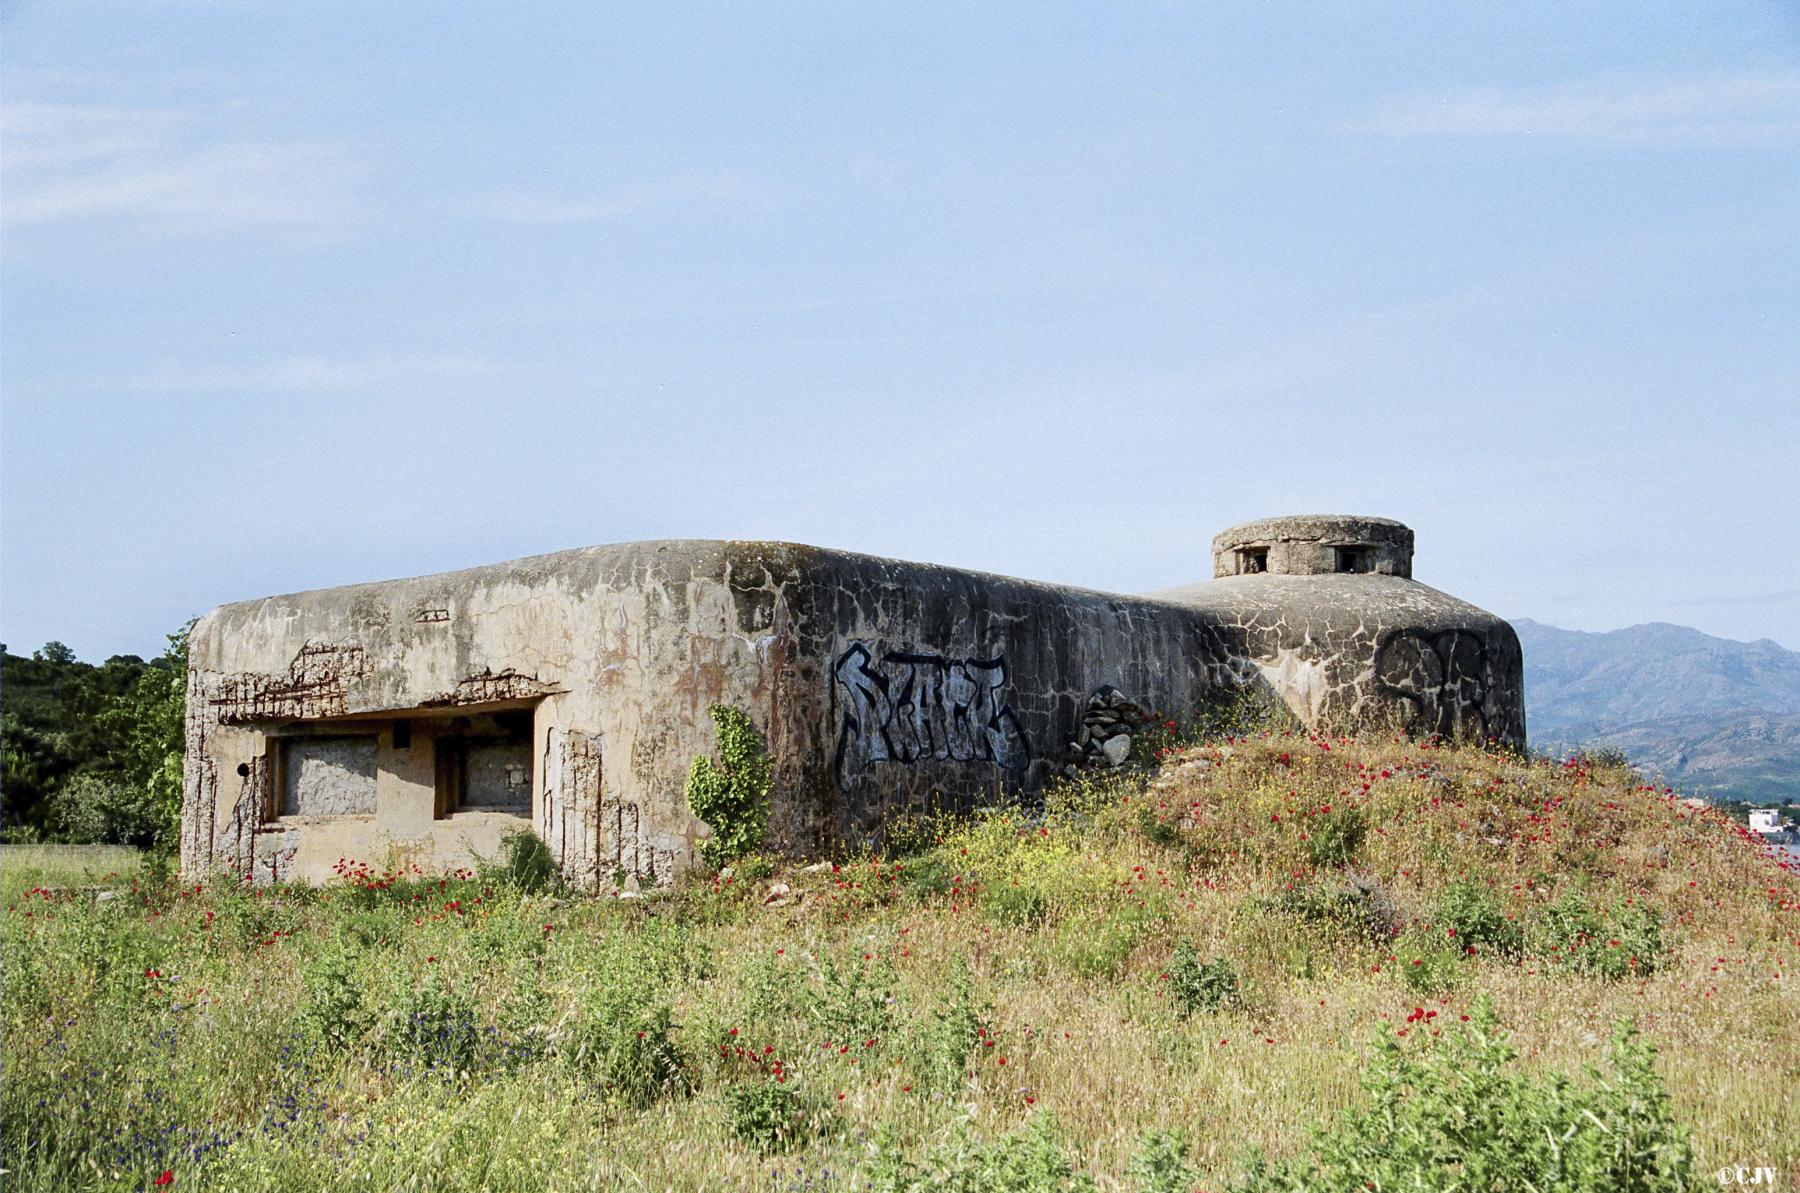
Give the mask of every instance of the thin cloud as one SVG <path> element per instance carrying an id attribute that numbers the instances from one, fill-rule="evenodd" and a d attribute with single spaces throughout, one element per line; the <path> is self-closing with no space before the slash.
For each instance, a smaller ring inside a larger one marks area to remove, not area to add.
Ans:
<path id="1" fill-rule="evenodd" d="M 500 370 L 494 361 L 476 355 L 419 353 L 359 357 L 295 356 L 237 364 L 164 363 L 136 373 L 51 379 L 26 385 L 28 392 L 49 396 L 180 395 L 211 393 L 252 394 L 289 393 L 330 394 L 380 393 L 390 395 L 409 393 L 421 386 L 439 386 L 450 380 L 493 376 Z"/>
<path id="2" fill-rule="evenodd" d="M 578 194 L 527 189 L 509 189 L 476 201 L 472 206 L 478 214 L 514 223 L 537 225 L 617 220 L 663 208 L 693 205 L 740 205 L 758 201 L 759 193 L 744 176 L 729 172 L 680 176 L 653 183 L 632 185 L 607 194 Z"/>
<path id="3" fill-rule="evenodd" d="M 342 155 L 325 145 L 229 136 L 214 119 L 189 110 L 75 103 L 25 102 L 6 105 L 0 119 L 0 185 L 6 194 L 0 217 L 14 227 L 112 219 L 129 221 L 167 231 L 190 232 L 272 225 L 321 225 L 340 217 L 344 208 Z"/>
<path id="4" fill-rule="evenodd" d="M 1741 593 L 1672 600 L 1670 604 L 1681 607 L 1713 607 L 1800 604 L 1800 590 L 1781 590 L 1759 593 Z"/>
<path id="5" fill-rule="evenodd" d="M 1367 116 L 1342 125 L 1347 131 L 1401 138 L 1483 138 L 1526 137 L 1600 140 L 1636 144 L 1752 145 L 1800 137 L 1800 71 L 1694 80 L 1661 82 L 1589 81 L 1550 88 L 1467 90 L 1397 95 L 1380 102 Z"/>

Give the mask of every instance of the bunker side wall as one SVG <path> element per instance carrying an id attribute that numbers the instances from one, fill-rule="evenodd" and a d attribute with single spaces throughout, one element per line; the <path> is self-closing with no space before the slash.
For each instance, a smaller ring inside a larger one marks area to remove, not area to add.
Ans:
<path id="1" fill-rule="evenodd" d="M 1040 792 L 1069 760 L 1069 748 L 1096 693 L 1110 686 L 1146 709 L 1181 717 L 1219 688 L 1261 684 L 1236 635 L 1207 614 L 1180 606 L 955 569 L 832 552 L 816 552 L 792 561 L 774 556 L 761 564 L 783 580 L 767 585 L 782 596 L 783 655 L 774 681 L 780 693 L 771 737 L 780 742 L 772 833 L 776 846 L 800 852 L 867 841 L 903 811 L 976 806 Z M 733 560 L 736 575 L 754 574 L 759 564 L 746 556 Z"/>

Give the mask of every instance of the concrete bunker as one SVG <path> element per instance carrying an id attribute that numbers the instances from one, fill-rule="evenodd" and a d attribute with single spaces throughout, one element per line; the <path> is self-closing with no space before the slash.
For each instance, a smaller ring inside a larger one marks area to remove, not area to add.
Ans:
<path id="1" fill-rule="evenodd" d="M 1294 575 L 1353 574 L 1379 574 L 1411 578 L 1414 534 L 1402 524 L 1388 519 L 1345 516 L 1301 516 L 1260 520 L 1236 526 L 1220 533 L 1214 540 L 1214 574 L 1216 578 L 1258 574 Z"/>
<path id="2" fill-rule="evenodd" d="M 588 548 L 459 572 L 240 602 L 210 612 L 191 632 L 182 866 L 196 878 L 225 869 L 265 879 L 328 878 L 343 860 L 438 871 L 470 866 L 523 826 L 538 833 L 573 884 L 669 883 L 712 831 L 687 806 L 683 782 L 694 757 L 716 750 L 711 704 L 741 708 L 767 740 L 772 773 L 768 846 L 802 855 L 873 841 L 900 812 L 1033 798 L 1060 774 L 1124 763 L 1139 727 L 1155 717 L 1182 717 L 1220 694 L 1246 693 L 1280 703 L 1313 729 L 1381 729 L 1524 744 L 1518 639 L 1503 620 L 1412 580 L 1413 532 L 1388 519 L 1317 515 L 1246 523 L 1214 539 L 1214 581 L 1134 597 L 776 542 L 652 542 Z"/>

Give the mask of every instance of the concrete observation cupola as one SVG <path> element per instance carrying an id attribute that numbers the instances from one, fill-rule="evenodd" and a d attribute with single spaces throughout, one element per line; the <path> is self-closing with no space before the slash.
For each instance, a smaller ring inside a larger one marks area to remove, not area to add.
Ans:
<path id="1" fill-rule="evenodd" d="M 1372 574 L 1411 578 L 1414 537 L 1411 528 L 1390 519 L 1343 515 L 1305 515 L 1263 519 L 1234 526 L 1218 534 L 1213 541 L 1214 577 L 1219 579 L 1257 574 L 1300 576 L 1347 574 Z"/>

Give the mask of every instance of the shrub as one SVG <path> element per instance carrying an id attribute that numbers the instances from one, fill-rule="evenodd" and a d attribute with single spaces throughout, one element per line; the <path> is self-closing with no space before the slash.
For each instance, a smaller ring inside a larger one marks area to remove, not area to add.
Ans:
<path id="1" fill-rule="evenodd" d="M 1458 964 L 1461 953 L 1448 945 L 1442 937 L 1418 929 L 1406 933 L 1394 942 L 1393 947 L 1399 974 L 1409 989 L 1421 994 L 1436 994 L 1452 989 L 1462 976 Z"/>
<path id="2" fill-rule="evenodd" d="M 1174 819 L 1159 815 L 1153 808 L 1143 807 L 1138 812 L 1138 829 L 1146 839 L 1155 844 L 1167 847 L 1178 846 L 1182 841 L 1181 832 Z"/>
<path id="3" fill-rule="evenodd" d="M 140 877 L 142 886 L 148 891 L 160 893 L 166 888 L 179 880 L 179 857 L 175 850 L 152 848 L 143 851 Z"/>
<path id="4" fill-rule="evenodd" d="M 1142 777 L 1130 770 L 1081 771 L 1074 777 L 1057 777 L 1046 790 L 1043 797 L 1045 821 L 1065 827 L 1089 825 L 1116 813 L 1120 806 L 1122 797 L 1136 794 L 1142 791 Z"/>
<path id="5" fill-rule="evenodd" d="M 1571 756 L 1572 760 L 1597 769 L 1629 768 L 1631 764 L 1628 754 L 1619 746 L 1600 746 L 1578 750 Z"/>
<path id="6" fill-rule="evenodd" d="M 1170 996 L 1179 1017 L 1185 1018 L 1198 1011 L 1212 1011 L 1239 1005 L 1241 1001 L 1240 982 L 1235 968 L 1223 957 L 1202 963 L 1192 944 L 1184 939 L 1178 943 L 1171 958 L 1167 971 Z"/>
<path id="7" fill-rule="evenodd" d="M 469 933 L 471 952 L 482 962 L 489 965 L 517 960 L 534 960 L 543 957 L 547 942 L 541 920 L 528 915 L 530 908 L 495 906 L 486 918 L 480 920 Z"/>
<path id="8" fill-rule="evenodd" d="M 277 907 L 273 900 L 263 896 L 261 891 L 239 882 L 218 883 L 214 896 L 216 918 L 209 933 L 209 942 L 215 949 L 227 947 L 250 948 L 269 938 L 276 929 Z"/>
<path id="9" fill-rule="evenodd" d="M 4 996 L 5 1010 L 23 1020 L 43 1020 L 50 1014 L 56 989 L 50 970 L 55 959 L 40 947 L 34 947 L 29 922 L 19 915 L 0 916 L 0 954 L 5 963 L 3 979 L 0 979 L 0 991 Z"/>
<path id="10" fill-rule="evenodd" d="M 1401 917 L 1385 886 L 1376 877 L 1347 871 L 1343 883 L 1316 882 L 1285 890 L 1270 901 L 1271 908 L 1304 921 L 1320 924 L 1375 943 L 1387 943 L 1397 934 Z"/>
<path id="11" fill-rule="evenodd" d="M 1664 951 L 1658 911 L 1648 904 L 1631 900 L 1604 913 L 1592 905 L 1580 892 L 1570 891 L 1542 912 L 1536 929 L 1541 949 L 1556 960 L 1584 972 L 1615 980 L 1629 975 L 1648 976 L 1659 966 Z"/>
<path id="12" fill-rule="evenodd" d="M 1085 977 L 1106 977 L 1116 975 L 1124 968 L 1132 952 L 1151 932 L 1158 918 L 1158 911 L 1148 906 L 1131 904 L 1121 907 L 1103 906 L 1078 913 L 1062 923 L 1056 933 L 1055 958 L 1063 968 Z"/>
<path id="13" fill-rule="evenodd" d="M 710 954 L 696 948 L 692 928 L 666 919 L 652 918 L 581 938 L 575 977 L 578 999 L 568 1025 L 561 1030 L 556 1050 L 567 1068 L 609 1102 L 642 1109 L 664 1098 L 686 1096 L 695 1085 L 689 1055 L 678 1043 L 670 993 L 673 987 L 710 969 Z M 521 991 L 522 1002 L 531 1002 L 530 991 Z"/>
<path id="14" fill-rule="evenodd" d="M 1138 1151 L 1127 1169 L 1127 1175 L 1135 1180 L 1141 1193 L 1190 1193 L 1199 1187 L 1202 1174 L 1187 1163 L 1188 1141 L 1181 1131 L 1150 1131 L 1143 1138 Z"/>
<path id="15" fill-rule="evenodd" d="M 1630 902 L 1617 910 L 1606 952 L 1599 955 L 1596 970 L 1605 976 L 1616 978 L 1628 975 L 1647 976 L 1659 968 L 1665 951 L 1661 933 L 1660 915 L 1657 909 L 1641 902 Z"/>
<path id="16" fill-rule="evenodd" d="M 75 776 L 52 796 L 54 820 L 70 841 L 91 843 L 112 842 L 147 846 L 169 839 L 167 808 L 157 797 L 124 778 L 109 774 L 82 773 Z"/>
<path id="17" fill-rule="evenodd" d="M 951 890 L 955 874 L 951 866 L 941 859 L 933 856 L 907 859 L 899 868 L 901 879 L 916 897 L 925 898 L 945 894 Z"/>
<path id="18" fill-rule="evenodd" d="M 1326 812 L 1316 813 L 1304 821 L 1306 837 L 1305 844 L 1307 856 L 1315 866 L 1341 866 L 1351 861 L 1360 849 L 1368 831 L 1367 816 L 1358 808 L 1337 806 Z"/>
<path id="19" fill-rule="evenodd" d="M 693 1089 L 685 1055 L 674 1040 L 672 1010 L 666 1002 L 634 1007 L 611 1000 L 602 1000 L 591 1007 L 575 1034 L 568 1054 L 575 1069 L 592 1081 L 608 1099 L 636 1109 L 646 1108 L 664 1097 L 684 1096 Z"/>
<path id="20" fill-rule="evenodd" d="M 950 817 L 943 812 L 908 809 L 897 813 L 883 823 L 879 830 L 880 851 L 890 858 L 907 859 L 929 852 L 937 842 L 950 822 Z"/>
<path id="21" fill-rule="evenodd" d="M 476 1068 L 480 1055 L 482 1040 L 472 1000 L 466 993 L 434 973 L 417 983 L 405 979 L 394 1002 L 387 1040 L 390 1053 L 429 1068 L 462 1073 Z"/>
<path id="22" fill-rule="evenodd" d="M 507 1066 L 517 1066 L 530 1062 L 547 1052 L 549 1043 L 546 1022 L 554 1009 L 534 964 L 526 963 L 515 966 L 511 986 L 503 1002 L 500 1025 L 504 1034 L 503 1044 Z"/>
<path id="23" fill-rule="evenodd" d="M 1516 956 L 1522 948 L 1522 933 L 1518 925 L 1507 917 L 1489 892 L 1471 882 L 1461 881 L 1447 887 L 1436 904 L 1436 924 L 1450 943 L 1466 951 L 1488 951 L 1504 956 Z"/>
<path id="24" fill-rule="evenodd" d="M 302 973 L 302 991 L 297 1021 L 302 1030 L 329 1051 L 347 1050 L 359 1043 L 369 1024 L 369 1017 L 358 976 L 358 959 L 353 951 L 337 943 L 325 948 L 308 963 Z"/>
<path id="25" fill-rule="evenodd" d="M 775 859 L 765 854 L 754 852 L 750 852 L 739 857 L 731 866 L 732 876 L 741 884 L 754 883 L 773 876 L 777 868 Z"/>
<path id="26" fill-rule="evenodd" d="M 560 882 L 560 874 L 556 861 L 545 842 L 530 828 L 521 828 L 503 835 L 501 842 L 501 859 L 498 865 L 482 865 L 481 872 L 482 881 L 503 884 L 523 894 L 537 894 L 556 888 Z"/>
<path id="27" fill-rule="evenodd" d="M 890 1128 L 878 1130 L 862 1174 L 871 1193 L 925 1193 L 932 1190 L 965 1190 L 976 1193 L 1076 1193 L 1095 1189 L 1093 1181 L 1076 1170 L 1064 1147 L 1060 1128 L 1054 1115 L 1046 1112 L 1038 1115 L 1009 1135 L 984 1143 L 975 1138 L 967 1122 L 961 1122 L 952 1138 L 929 1152 L 922 1164 L 907 1160 Z"/>
<path id="28" fill-rule="evenodd" d="M 352 951 L 372 950 L 397 947 L 404 937 L 402 922 L 393 915 L 378 909 L 353 907 L 338 911 L 338 935 L 344 946 Z"/>
<path id="29" fill-rule="evenodd" d="M 868 1039 L 885 1040 L 895 1024 L 897 975 L 889 960 L 865 953 L 853 955 L 841 963 L 826 955 L 821 964 L 818 989 L 811 1006 L 811 1016 L 828 1042 L 861 1046 Z"/>
<path id="30" fill-rule="evenodd" d="M 822 1116 L 810 1107 L 795 1087 L 774 1079 L 730 1088 L 726 1095 L 727 1122 L 731 1135 L 739 1141 L 762 1152 L 776 1152 L 789 1150 L 817 1132 L 822 1125 Z"/>
<path id="31" fill-rule="evenodd" d="M 1362 1083 L 1370 1104 L 1345 1114 L 1334 1127 L 1314 1133 L 1308 1156 L 1273 1164 L 1253 1155 L 1241 1193 L 1333 1189 L 1535 1190 L 1539 1193 L 1674 1193 L 1694 1187 L 1691 1144 L 1672 1116 L 1669 1098 L 1653 1068 L 1653 1051 L 1623 1022 L 1614 1036 L 1609 1077 L 1590 1069 L 1586 1083 L 1578 1084 L 1561 1074 L 1535 1075 L 1510 1068 L 1515 1054 L 1484 999 L 1463 1031 L 1448 1031 L 1434 1047 L 1410 1053 L 1386 1033 L 1378 1039 L 1376 1056 Z"/>
<path id="32" fill-rule="evenodd" d="M 720 752 L 719 762 L 700 755 L 693 760 L 686 783 L 686 796 L 693 813 L 710 827 L 713 835 L 701 845 L 702 856 L 711 865 L 718 866 L 760 847 L 763 839 L 768 813 L 767 798 L 772 780 L 765 742 L 745 712 L 725 705 L 714 705 L 709 709 L 717 730 Z"/>
<path id="33" fill-rule="evenodd" d="M 796 981 L 793 969 L 790 965 L 778 965 L 775 957 L 765 950 L 757 953 L 740 969 L 732 983 L 732 1023 L 758 1035 L 777 1032 L 790 1023 L 805 1016 L 812 1001 L 811 992 L 803 983 Z"/>
<path id="34" fill-rule="evenodd" d="M 979 997 L 966 956 L 958 955 L 951 963 L 939 1004 L 917 1022 L 917 1048 L 910 1050 L 918 1059 L 916 1069 L 921 1084 L 940 1092 L 947 1092 L 960 1085 L 965 1075 L 969 1055 L 977 1049 L 983 1034 L 988 1027 L 987 1017 L 992 1003 Z"/>
<path id="35" fill-rule="evenodd" d="M 1029 882 L 1007 881 L 981 888 L 981 905 L 986 912 L 1001 923 L 1017 926 L 1028 925 L 1040 921 L 1048 915 L 1052 902 L 1050 893 L 1040 886 Z"/>
<path id="36" fill-rule="evenodd" d="M 928 858 L 952 867 L 952 897 L 961 882 L 985 915 L 1005 924 L 1026 926 L 1052 917 L 1059 909 L 1088 906 L 1117 892 L 1117 871 L 1097 854 L 1081 847 L 1078 834 L 1061 824 L 1027 817 L 1010 810 L 969 820 L 952 831 Z"/>

